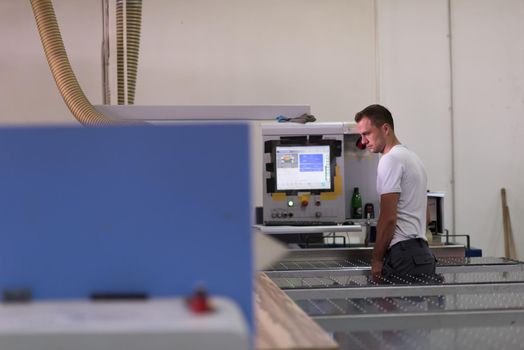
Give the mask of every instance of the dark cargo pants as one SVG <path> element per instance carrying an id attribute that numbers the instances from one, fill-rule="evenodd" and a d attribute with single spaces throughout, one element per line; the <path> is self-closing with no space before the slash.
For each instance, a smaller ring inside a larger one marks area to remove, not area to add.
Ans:
<path id="1" fill-rule="evenodd" d="M 382 273 L 383 277 L 396 276 L 403 276 L 407 277 L 406 282 L 411 282 L 412 277 L 432 277 L 436 276 L 435 272 L 436 266 L 436 259 L 425 240 L 420 238 L 398 242 L 387 250 L 385 255 Z"/>

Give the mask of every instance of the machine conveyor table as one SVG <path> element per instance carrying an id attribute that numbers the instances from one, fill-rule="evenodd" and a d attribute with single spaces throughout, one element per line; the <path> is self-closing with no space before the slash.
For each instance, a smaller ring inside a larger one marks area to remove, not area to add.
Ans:
<path id="1" fill-rule="evenodd" d="M 327 259 L 295 260 L 283 260 L 273 265 L 266 270 L 270 271 L 295 270 L 327 269 L 340 268 L 357 268 L 370 267 L 371 262 L 369 258 L 350 258 L 346 259 L 335 259 L 331 260 Z M 437 267 L 452 266 L 478 266 L 501 265 L 519 266 L 523 264 L 518 261 L 501 257 L 440 257 L 437 262 Z"/>
<path id="2" fill-rule="evenodd" d="M 498 326 L 524 325 L 524 300 L 518 292 L 501 292 L 490 294 L 480 294 L 464 292 L 446 292 L 441 294 L 428 296 L 396 297 L 382 297 L 374 298 L 370 297 L 354 298 L 329 298 L 298 300 L 295 301 L 303 310 L 328 331 L 352 331 L 431 328 L 444 326 L 449 327 Z"/>
<path id="3" fill-rule="evenodd" d="M 376 350 L 389 349 L 415 350 L 446 349 L 477 350 L 486 349 L 522 349 L 524 346 L 524 326 L 494 327 L 474 327 L 442 328 L 406 330 L 370 331 L 337 332 L 333 335 L 340 345 L 340 350 L 353 349 L 372 349 Z"/>
<path id="4" fill-rule="evenodd" d="M 404 278 L 382 278 L 381 283 L 376 283 L 367 276 L 334 276 L 295 278 L 272 278 L 276 285 L 286 292 L 292 300 L 327 298 L 383 297 L 425 296 L 446 293 L 453 293 L 467 290 L 471 293 L 488 294 L 502 292 L 524 292 L 524 272 L 489 272 L 467 273 L 448 273 L 437 276 L 413 277 L 410 282 Z"/>
<path id="5" fill-rule="evenodd" d="M 470 273 L 462 272 L 437 274 L 437 276 L 423 275 L 419 277 L 412 276 L 409 281 L 401 277 L 382 277 L 378 283 L 370 279 L 369 273 L 365 275 L 331 276 L 327 274 L 323 277 L 295 277 L 291 278 L 283 277 L 272 277 L 272 279 L 282 290 L 297 289 L 341 288 L 378 287 L 382 287 L 404 285 L 418 286 L 422 285 L 445 285 L 468 284 L 514 283 L 524 283 L 524 271 L 516 271 L 514 272 L 480 272 Z"/>
<path id="6" fill-rule="evenodd" d="M 266 274 L 272 278 L 283 277 L 289 278 L 296 277 L 322 277 L 327 275 L 331 276 L 368 275 L 371 267 L 369 258 L 325 259 L 310 259 L 292 260 L 292 258 L 288 258 L 277 263 L 267 269 Z M 437 263 L 437 273 L 447 273 L 462 272 L 466 273 L 487 272 L 515 272 L 524 271 L 524 264 L 518 261 L 506 258 L 490 257 L 439 257 Z"/>

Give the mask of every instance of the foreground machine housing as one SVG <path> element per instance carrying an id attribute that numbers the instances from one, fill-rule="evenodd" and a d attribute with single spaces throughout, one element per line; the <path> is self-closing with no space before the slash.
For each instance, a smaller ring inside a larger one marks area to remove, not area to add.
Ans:
<path id="1" fill-rule="evenodd" d="M 263 149 L 263 220 L 265 225 L 309 225 L 338 224 L 365 219 L 365 215 L 361 217 L 351 217 L 351 198 L 354 188 L 358 186 L 364 204 L 371 203 L 378 212 L 379 197 L 376 191 L 376 173 L 379 156 L 359 147 L 360 136 L 354 123 L 333 122 L 329 123 L 297 124 L 293 123 L 270 123 L 262 125 Z"/>
<path id="2" fill-rule="evenodd" d="M 0 305 L 0 349 L 20 350 L 61 349 L 89 350 L 104 349 L 148 350 L 185 349 L 249 349 L 254 328 L 253 302 L 249 183 L 248 128 L 246 123 L 216 124 L 211 125 L 199 124 L 86 128 L 63 126 L 39 128 L 0 128 L 1 193 L 0 202 L 0 257 L 0 285 L 3 301 Z M 201 302 L 207 294 L 214 311 L 190 308 L 186 298 L 195 291 Z M 225 167 L 230 170 L 209 176 L 209 170 Z M 236 280 L 232 283 L 225 280 L 222 271 L 228 271 Z M 213 202 L 217 198 L 224 198 L 220 206 L 202 205 Z M 197 247 L 194 239 L 206 241 L 205 245 Z"/>

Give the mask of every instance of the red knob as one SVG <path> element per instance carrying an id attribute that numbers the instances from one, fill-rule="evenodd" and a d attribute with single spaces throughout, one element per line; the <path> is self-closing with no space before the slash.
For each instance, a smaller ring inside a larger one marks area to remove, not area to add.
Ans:
<path id="1" fill-rule="evenodd" d="M 303 207 L 307 207 L 309 203 L 308 200 L 302 200 L 301 205 Z"/>
<path id="2" fill-rule="evenodd" d="M 197 289 L 193 295 L 187 299 L 187 303 L 191 311 L 197 314 L 200 314 L 212 312 L 213 310 L 212 306 L 210 305 L 206 291 L 202 289 Z"/>

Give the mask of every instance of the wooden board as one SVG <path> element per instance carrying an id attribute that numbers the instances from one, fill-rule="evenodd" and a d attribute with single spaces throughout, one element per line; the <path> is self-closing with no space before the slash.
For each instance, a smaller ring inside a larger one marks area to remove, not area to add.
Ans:
<path id="1" fill-rule="evenodd" d="M 506 189 L 502 187 L 501 192 L 502 211 L 503 217 L 504 239 L 505 256 L 506 258 L 517 259 L 517 255 L 515 245 L 513 238 L 512 230 L 511 221 L 509 210 L 509 208 L 507 204 Z"/>
<path id="2" fill-rule="evenodd" d="M 281 290 L 280 290 L 264 273 L 260 273 L 256 276 L 255 291 L 255 324 L 256 330 L 255 349 L 261 349 L 338 349 L 337 343 Z"/>

